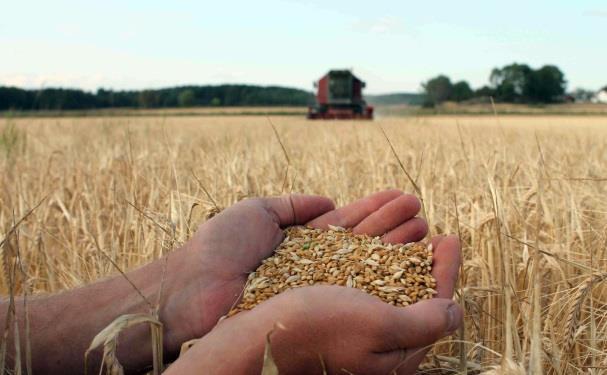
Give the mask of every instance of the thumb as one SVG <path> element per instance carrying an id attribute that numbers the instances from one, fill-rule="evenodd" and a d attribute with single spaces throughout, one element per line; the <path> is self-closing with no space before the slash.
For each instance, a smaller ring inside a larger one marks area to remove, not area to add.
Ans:
<path id="1" fill-rule="evenodd" d="M 261 198 L 260 199 L 264 207 L 272 216 L 277 224 L 281 227 L 286 227 L 292 225 L 301 225 L 335 208 L 333 202 L 328 198 L 320 196 L 292 194 L 277 197 Z"/>
<path id="2" fill-rule="evenodd" d="M 390 326 L 391 335 L 385 337 L 393 337 L 391 344 L 393 347 L 386 349 L 389 350 L 421 347 L 433 344 L 440 339 L 453 333 L 461 326 L 463 319 L 463 312 L 460 306 L 450 299 L 438 298 L 428 300 L 424 300 L 414 304 L 405 308 L 394 308 L 392 318 L 385 321 L 391 321 Z"/>

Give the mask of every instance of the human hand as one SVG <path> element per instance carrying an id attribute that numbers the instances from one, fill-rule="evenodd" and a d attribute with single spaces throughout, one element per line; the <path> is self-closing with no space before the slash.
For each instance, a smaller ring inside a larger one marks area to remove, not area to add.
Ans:
<path id="1" fill-rule="evenodd" d="M 458 237 L 451 236 L 433 238 L 434 254 L 433 276 L 437 279 L 438 297 L 416 303 L 405 308 L 392 306 L 357 289 L 337 286 L 313 286 L 294 289 L 274 297 L 250 311 L 242 312 L 220 323 L 168 369 L 167 374 L 199 373 L 230 374 L 259 373 L 261 369 L 266 335 L 271 332 L 271 348 L 275 362 L 281 374 L 305 374 L 322 373 L 324 368 L 328 373 L 382 374 L 413 374 L 422 361 L 429 346 L 439 339 L 454 332 L 462 324 L 462 312 L 460 307 L 451 300 L 458 271 L 460 251 Z"/>
<path id="2" fill-rule="evenodd" d="M 382 235 L 385 242 L 409 242 L 421 240 L 427 234 L 427 225 L 425 221 L 414 216 L 420 211 L 420 201 L 415 197 L 396 190 L 388 190 L 371 195 L 336 210 L 333 204 L 327 197 L 296 195 L 271 198 L 258 198 L 244 200 L 225 210 L 202 225 L 190 241 L 181 249 L 172 254 L 168 264 L 166 293 L 167 297 L 161 311 L 161 319 L 165 325 L 168 352 L 174 352 L 183 341 L 204 336 L 236 302 L 245 285 L 248 274 L 256 269 L 262 260 L 270 256 L 283 239 L 283 227 L 306 224 L 319 228 L 326 228 L 329 224 L 350 228 L 356 233 L 365 233 L 371 235 Z"/>

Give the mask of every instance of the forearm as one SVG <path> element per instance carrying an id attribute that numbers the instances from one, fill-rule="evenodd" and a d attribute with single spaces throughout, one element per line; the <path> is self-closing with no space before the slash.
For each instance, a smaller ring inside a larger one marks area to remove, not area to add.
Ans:
<path id="1" fill-rule="evenodd" d="M 206 266 L 209 262 L 201 259 L 199 250 L 189 243 L 164 258 L 127 273 L 127 277 L 145 297 L 147 303 L 124 276 L 120 275 L 86 286 L 54 295 L 27 298 L 27 306 L 30 328 L 29 339 L 25 333 L 25 312 L 23 298 L 15 299 L 16 314 L 19 330 L 21 353 L 25 353 L 27 341 L 31 350 L 32 365 L 35 373 L 82 373 L 84 364 L 84 353 L 98 333 L 121 315 L 150 312 L 150 305 L 156 305 L 164 273 L 163 290 L 157 317 L 163 325 L 164 358 L 169 361 L 176 357 L 183 342 L 203 336 L 213 328 L 221 316 L 227 313 L 241 292 L 242 285 L 214 275 L 215 268 Z M 149 325 L 143 324 L 126 330 L 120 334 L 118 349 L 118 359 L 128 373 L 139 371 L 152 363 L 152 348 Z M 8 366 L 14 364 L 14 330 L 11 325 L 8 334 Z M 91 370 L 99 369 L 101 350 L 90 353 L 89 362 Z M 0 305 L 0 321 L 4 321 L 9 311 L 9 301 L 3 301 Z"/>
<path id="2" fill-rule="evenodd" d="M 15 299 L 16 317 L 20 333 L 21 353 L 25 353 L 27 341 L 31 349 L 32 366 L 35 373 L 82 373 L 84 364 L 84 354 L 95 335 L 120 315 L 132 313 L 145 313 L 150 311 L 146 302 L 122 276 L 117 276 L 80 288 L 55 295 L 30 298 L 26 301 L 30 327 L 30 337 L 26 337 L 25 324 L 25 308 L 23 298 Z M 120 342 L 121 352 L 128 351 L 129 355 L 124 357 L 125 368 L 141 368 L 151 356 L 151 349 L 149 327 L 136 327 L 128 330 Z M 130 274 L 129 277 L 148 300 L 154 301 L 159 288 L 160 278 L 149 277 L 155 274 L 159 276 L 161 269 L 161 262 L 156 262 Z M 91 353 L 90 364 L 99 367 L 100 352 Z M 9 335 L 9 353 L 14 353 L 14 330 L 12 326 Z M 8 300 L 2 304 L 0 319 L 4 320 L 8 310 Z"/>

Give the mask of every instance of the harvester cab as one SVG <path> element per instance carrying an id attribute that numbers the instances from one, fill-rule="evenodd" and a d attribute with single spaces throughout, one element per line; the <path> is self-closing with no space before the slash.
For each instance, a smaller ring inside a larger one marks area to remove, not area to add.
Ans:
<path id="1" fill-rule="evenodd" d="M 367 105 L 362 95 L 362 90 L 365 86 L 365 83 L 354 75 L 350 70 L 331 70 L 317 82 L 314 85 L 317 90 L 315 105 L 309 107 L 308 112 L 308 119 L 373 119 L 373 107 Z"/>

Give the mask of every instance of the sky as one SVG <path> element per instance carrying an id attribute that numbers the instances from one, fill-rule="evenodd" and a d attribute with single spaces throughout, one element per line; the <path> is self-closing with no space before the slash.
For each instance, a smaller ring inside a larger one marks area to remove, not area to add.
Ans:
<path id="1" fill-rule="evenodd" d="M 607 4 L 606 0 L 417 1 L 299 0 L 215 1 L 134 1 L 0 0 L 0 84 L 29 88 L 53 87 L 131 89 L 155 88 L 189 84 L 241 83 L 288 86 L 312 90 L 314 81 L 331 68 L 350 68 L 367 83 L 366 94 L 420 91 L 420 83 L 443 72 L 455 81 L 466 80 L 475 88 L 487 84 L 491 69 L 515 62 L 526 63 L 533 67 L 555 63 L 565 74 L 569 88 L 599 89 L 607 84 Z"/>

